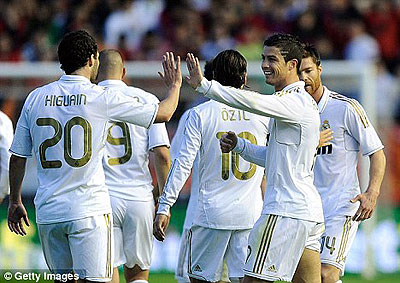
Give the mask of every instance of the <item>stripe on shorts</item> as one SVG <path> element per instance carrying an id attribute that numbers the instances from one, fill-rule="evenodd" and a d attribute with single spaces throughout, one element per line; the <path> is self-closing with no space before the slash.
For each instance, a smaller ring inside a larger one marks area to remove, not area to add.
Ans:
<path id="1" fill-rule="evenodd" d="M 111 232 L 110 218 L 110 214 L 104 214 L 107 230 L 107 253 L 106 272 L 105 274 L 107 279 L 112 277 L 112 272 L 111 253 Z"/>
<path id="2" fill-rule="evenodd" d="M 189 247 L 188 254 L 188 274 L 192 274 L 191 265 L 191 252 L 192 248 L 191 247 L 192 235 L 192 231 L 193 230 L 189 229 L 188 236 L 188 243 Z"/>
<path id="3" fill-rule="evenodd" d="M 344 253 L 345 253 L 348 240 L 352 224 L 351 221 L 351 216 L 346 216 L 346 219 L 344 224 L 343 227 L 342 237 L 338 253 L 336 260 L 338 263 L 342 261 L 344 261 Z"/>
<path id="4" fill-rule="evenodd" d="M 180 261 L 178 262 L 177 275 L 177 276 L 182 277 L 183 277 L 184 269 L 185 268 L 184 265 L 187 252 L 188 248 L 188 233 L 186 233 L 184 242 L 179 251 L 179 257 Z"/>
<path id="5" fill-rule="evenodd" d="M 268 215 L 267 223 L 263 233 L 261 242 L 258 251 L 255 262 L 253 268 L 253 273 L 261 273 L 264 264 L 267 256 L 271 241 L 278 217 L 277 215 Z"/>

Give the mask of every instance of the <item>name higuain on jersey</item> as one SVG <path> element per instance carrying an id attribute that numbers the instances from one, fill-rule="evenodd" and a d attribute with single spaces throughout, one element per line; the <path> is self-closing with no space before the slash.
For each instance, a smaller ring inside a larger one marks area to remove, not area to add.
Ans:
<path id="1" fill-rule="evenodd" d="M 45 100 L 45 106 L 67 106 L 86 105 L 86 95 L 82 94 L 73 94 L 71 95 L 58 95 L 60 96 L 54 95 L 46 95 Z"/>

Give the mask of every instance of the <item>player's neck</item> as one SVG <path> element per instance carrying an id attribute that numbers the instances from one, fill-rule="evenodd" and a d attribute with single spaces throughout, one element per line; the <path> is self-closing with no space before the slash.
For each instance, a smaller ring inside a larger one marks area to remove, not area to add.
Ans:
<path id="1" fill-rule="evenodd" d="M 324 90 L 323 86 L 324 85 L 320 84 L 316 91 L 311 95 L 318 104 L 321 99 L 324 91 Z"/>
<path id="2" fill-rule="evenodd" d="M 83 67 L 69 74 L 72 75 L 77 75 L 82 76 L 90 80 L 91 78 L 91 71 L 84 67 Z"/>
<path id="3" fill-rule="evenodd" d="M 275 85 L 274 84 L 275 92 L 280 91 L 289 85 L 299 81 L 299 78 L 296 76 L 291 76 L 286 79 L 282 81 L 283 82 Z"/>
<path id="4" fill-rule="evenodd" d="M 98 82 L 106 80 L 120 80 L 121 82 L 122 78 L 120 74 L 112 74 L 102 75 L 100 72 L 97 78 L 97 80 Z"/>

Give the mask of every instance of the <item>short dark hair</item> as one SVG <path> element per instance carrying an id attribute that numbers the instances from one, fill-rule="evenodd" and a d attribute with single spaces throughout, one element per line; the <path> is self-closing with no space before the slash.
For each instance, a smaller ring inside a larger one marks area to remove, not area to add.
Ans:
<path id="1" fill-rule="evenodd" d="M 297 70 L 299 70 L 304 50 L 302 44 L 296 36 L 289 34 L 280 33 L 276 33 L 268 37 L 264 42 L 264 46 L 275 47 L 279 49 L 281 54 L 286 62 L 291 61 L 289 60 L 295 59 L 298 61 Z"/>
<path id="2" fill-rule="evenodd" d="M 61 69 L 65 71 L 66 74 L 70 74 L 75 71 L 85 66 L 92 54 L 96 59 L 98 48 L 95 39 L 87 32 L 83 30 L 78 30 L 66 34 L 61 41 L 58 47 L 58 55 L 59 61 L 61 65 Z"/>
<path id="3" fill-rule="evenodd" d="M 311 57 L 314 63 L 318 66 L 322 65 L 321 64 L 321 59 L 320 54 L 316 48 L 311 44 L 308 43 L 304 44 L 304 51 L 303 58 L 307 58 Z"/>
<path id="4" fill-rule="evenodd" d="M 212 59 L 208 61 L 206 61 L 204 68 L 204 77 L 208 80 L 212 80 L 213 78 L 213 59 Z"/>
<path id="5" fill-rule="evenodd" d="M 242 87 L 245 83 L 245 74 L 247 71 L 247 62 L 245 58 L 238 51 L 234 50 L 226 50 L 219 53 L 213 60 L 213 79 L 226 86 L 231 86 L 237 88 Z"/>

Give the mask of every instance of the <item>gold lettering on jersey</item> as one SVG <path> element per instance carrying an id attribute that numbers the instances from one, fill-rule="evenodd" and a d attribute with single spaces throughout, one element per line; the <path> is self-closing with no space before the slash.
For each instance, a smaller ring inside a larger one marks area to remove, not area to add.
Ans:
<path id="1" fill-rule="evenodd" d="M 236 121 L 235 114 L 235 110 L 229 110 L 230 114 L 231 114 L 230 119 L 230 121 Z"/>
<path id="2" fill-rule="evenodd" d="M 243 110 L 234 109 L 230 109 L 222 108 L 221 111 L 221 116 L 223 121 L 250 121 L 250 119 L 246 117 L 246 112 Z"/>
<path id="3" fill-rule="evenodd" d="M 62 95 L 58 96 L 54 95 L 46 95 L 45 100 L 45 106 L 71 106 L 82 105 L 86 105 L 87 101 L 86 99 L 86 95 L 82 94 L 76 94 L 72 95 Z"/>
<path id="4" fill-rule="evenodd" d="M 221 110 L 222 118 L 224 121 L 227 121 L 229 117 L 228 114 L 227 110 L 224 108 Z"/>

